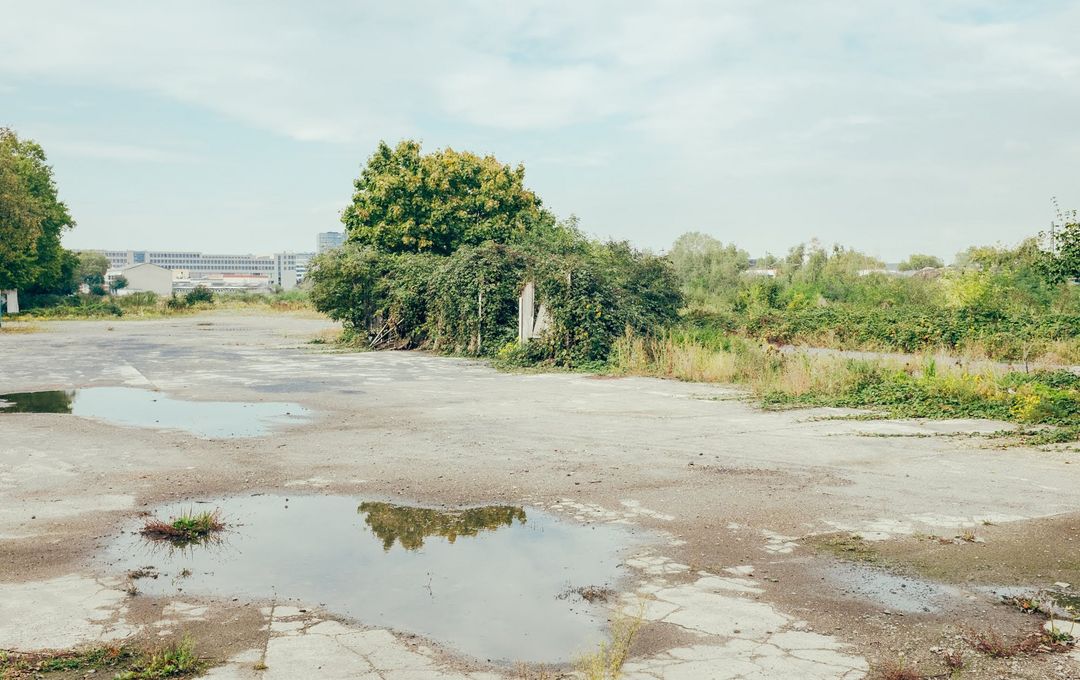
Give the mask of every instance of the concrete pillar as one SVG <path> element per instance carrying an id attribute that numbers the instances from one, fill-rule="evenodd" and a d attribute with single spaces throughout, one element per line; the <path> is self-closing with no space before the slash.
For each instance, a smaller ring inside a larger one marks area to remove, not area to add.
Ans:
<path id="1" fill-rule="evenodd" d="M 4 294 L 6 302 L 6 313 L 11 314 L 15 314 L 19 313 L 19 307 L 17 290 L 1 291 Z"/>
<path id="2" fill-rule="evenodd" d="M 535 287 L 532 281 L 528 281 L 519 297 L 519 316 L 518 339 L 519 344 L 524 344 L 533 337 L 534 323 L 535 295 Z"/>

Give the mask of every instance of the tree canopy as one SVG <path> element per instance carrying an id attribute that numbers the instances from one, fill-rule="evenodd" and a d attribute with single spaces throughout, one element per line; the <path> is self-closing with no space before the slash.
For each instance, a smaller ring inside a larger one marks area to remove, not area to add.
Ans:
<path id="1" fill-rule="evenodd" d="M 85 283 L 88 285 L 100 285 L 104 283 L 106 273 L 109 267 L 109 261 L 107 257 L 100 253 L 89 251 L 84 251 L 77 254 L 78 264 L 76 271 L 76 277 L 79 283 Z"/>
<path id="2" fill-rule="evenodd" d="M 60 240 L 63 231 L 75 225 L 67 208 L 58 198 L 52 171 L 42 147 L 32 140 L 22 140 L 10 128 L 0 128 L 0 289 L 23 289 L 54 290 L 69 287 L 76 264 L 74 256 L 62 248 Z"/>
<path id="3" fill-rule="evenodd" d="M 420 142 L 405 139 L 393 148 L 382 141 L 354 183 L 355 191 L 352 201 L 343 211 L 342 218 L 350 241 L 386 252 L 412 252 L 448 255 L 464 245 L 478 245 L 486 241 L 504 243 L 522 234 L 543 217 L 540 199 L 524 186 L 524 167 L 504 165 L 493 157 L 445 149 L 422 155 Z"/>
<path id="4" fill-rule="evenodd" d="M 928 268 L 940 268 L 944 267 L 943 261 L 936 256 L 916 253 L 911 255 L 905 260 L 899 264 L 898 269 L 901 271 L 913 271 Z"/>

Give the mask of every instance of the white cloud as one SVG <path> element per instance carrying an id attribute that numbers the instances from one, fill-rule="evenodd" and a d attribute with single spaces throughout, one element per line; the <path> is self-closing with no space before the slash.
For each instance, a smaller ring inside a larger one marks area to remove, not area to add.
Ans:
<path id="1" fill-rule="evenodd" d="M 865 238 L 865 205 L 851 194 L 887 200 L 907 182 L 917 191 L 907 199 L 944 224 L 993 225 L 995 238 L 1046 205 L 1040 194 L 1061 193 L 1074 168 L 1080 133 L 1071 114 L 1080 108 L 1080 4 L 962 0 L 774 2 L 559 0 L 368 3 L 196 2 L 174 5 L 125 0 L 86 3 L 25 0 L 8 4 L 0 31 L 0 94 L 23 81 L 151 93 L 296 140 L 360 144 L 409 135 L 457 145 L 463 137 L 529 162 L 580 170 L 603 166 L 651 185 L 658 195 L 678 196 L 678 207 L 642 205 L 620 195 L 621 185 L 585 191 L 557 181 L 575 201 L 597 201 L 570 210 L 615 215 L 628 232 L 658 247 L 677 223 L 707 228 L 718 219 L 754 225 L 747 238 L 762 238 L 757 216 L 762 198 L 781 186 L 800 201 L 803 212 L 835 232 L 835 239 Z M 170 157 L 154 143 L 118 146 L 84 138 L 71 153 L 156 162 Z M 917 239 L 901 215 L 879 217 L 896 232 L 881 239 Z M 718 196 L 719 180 L 737 184 L 735 196 Z M 946 233 L 928 223 L 925 236 Z"/>

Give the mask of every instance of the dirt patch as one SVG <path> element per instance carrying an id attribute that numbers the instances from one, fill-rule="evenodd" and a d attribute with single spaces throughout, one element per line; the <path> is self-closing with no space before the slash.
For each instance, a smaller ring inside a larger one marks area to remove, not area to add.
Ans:
<path id="1" fill-rule="evenodd" d="M 924 577 L 945 582 L 1008 586 L 1042 586 L 1059 582 L 1080 585 L 1080 512 L 1050 519 L 1016 522 L 1005 525 L 982 525 L 972 529 L 974 541 L 961 530 L 954 536 L 910 536 L 882 542 L 862 542 L 862 547 L 851 554 L 864 559 L 871 559 L 895 568 L 909 569 Z"/>

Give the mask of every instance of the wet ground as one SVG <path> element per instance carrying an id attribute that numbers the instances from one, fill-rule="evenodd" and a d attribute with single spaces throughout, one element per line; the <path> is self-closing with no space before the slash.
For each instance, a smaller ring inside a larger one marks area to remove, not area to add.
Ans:
<path id="1" fill-rule="evenodd" d="M 583 525 L 531 507 L 485 506 L 447 510 L 345 496 L 293 494 L 233 497 L 207 502 L 171 504 L 151 511 L 161 520 L 208 508 L 220 514 L 227 528 L 194 542 L 175 543 L 143 537 L 138 518 L 103 551 L 103 575 L 133 574 L 140 592 L 168 598 L 189 595 L 303 602 L 360 623 L 423 635 L 471 656 L 493 661 L 553 663 L 566 662 L 588 650 L 582 646 L 603 636 L 606 610 L 572 596 L 576 588 L 614 588 L 628 575 L 618 564 L 636 542 L 629 526 Z"/>
<path id="2" fill-rule="evenodd" d="M 960 650 L 970 678 L 1080 678 L 1080 659 L 1066 652 L 991 659 L 969 643 L 988 628 L 1007 636 L 1027 635 L 1045 620 L 1002 603 L 997 587 L 1055 591 L 1070 600 L 1080 582 L 1080 454 L 987 447 L 984 440 L 935 435 L 1001 429 L 1002 423 L 821 420 L 826 410 L 763 412 L 729 388 L 645 379 L 600 380 L 577 374 L 503 374 L 476 362 L 410 353 L 337 353 L 306 341 L 332 325 L 318 318 L 270 314 L 201 316 L 147 321 L 41 323 L 41 332 L 0 336 L 5 362 L 0 394 L 78 390 L 69 413 L 0 412 L 0 649 L 63 648 L 123 638 L 151 645 L 189 633 L 219 678 L 523 678 L 515 661 L 558 660 L 602 641 L 604 620 L 634 615 L 644 622 L 626 665 L 627 678 L 855 678 L 900 657 L 926 675 L 942 674 L 944 649 Z M 128 424 L 75 414 L 79 393 L 118 388 L 189 404 L 220 403 L 272 410 L 263 432 L 203 432 L 154 416 Z M 132 532 L 148 517 L 220 505 L 230 526 L 220 543 L 187 554 L 149 551 Z M 592 604 L 573 594 L 587 585 L 615 592 Z M 159 577 L 129 578 L 129 572 L 152 566 Z M 461 630 L 450 624 L 451 614 L 469 617 Z M 837 550 L 821 537 L 846 537 Z"/>
<path id="3" fill-rule="evenodd" d="M 77 389 L 48 390 L 0 394 L 0 413 L 41 413 L 66 414 L 123 426 L 181 430 L 205 438 L 257 437 L 267 435 L 279 428 L 305 421 L 308 415 L 307 410 L 297 404 L 274 403 L 202 401 L 177 399 L 153 390 L 125 387 L 90 387 Z"/>

